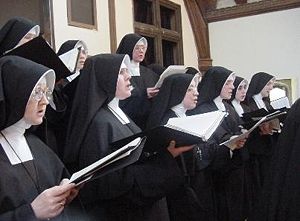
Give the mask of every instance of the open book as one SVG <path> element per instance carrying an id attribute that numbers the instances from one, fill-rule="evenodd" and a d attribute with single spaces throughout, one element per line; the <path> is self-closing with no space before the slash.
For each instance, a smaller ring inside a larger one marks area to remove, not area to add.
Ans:
<path id="1" fill-rule="evenodd" d="M 287 96 L 285 96 L 280 98 L 279 98 L 270 102 L 271 106 L 275 109 L 288 108 L 290 108 L 290 102 Z"/>
<path id="2" fill-rule="evenodd" d="M 243 133 L 239 135 L 233 137 L 233 138 L 226 141 L 218 145 L 224 145 L 230 148 L 230 149 L 234 149 L 235 143 L 240 140 L 242 140 L 248 137 L 251 132 L 255 130 L 258 126 L 265 122 L 269 122 L 272 124 L 272 128 L 278 130 L 280 130 L 280 123 L 278 119 L 279 116 L 285 115 L 288 113 L 285 111 L 284 111 L 279 110 L 275 111 L 262 117 L 252 117 L 253 121 L 257 121 L 251 128 L 247 130 Z"/>
<path id="3" fill-rule="evenodd" d="M 171 65 L 169 66 L 168 66 L 160 76 L 159 80 L 157 82 L 154 87 L 156 88 L 160 88 L 165 78 L 171 75 L 181 73 L 185 73 L 186 71 L 186 67 L 182 65 Z"/>
<path id="4" fill-rule="evenodd" d="M 144 147 L 144 152 L 156 152 L 167 147 L 172 140 L 176 141 L 176 146 L 180 146 L 191 145 L 196 144 L 202 142 L 206 142 L 211 136 L 220 124 L 227 113 L 219 111 L 213 111 L 213 112 L 178 118 L 173 118 L 169 119 L 168 123 L 142 132 L 134 136 L 146 136 L 147 138 Z M 121 142 L 121 140 L 116 142 Z"/>
<path id="5" fill-rule="evenodd" d="M 56 81 L 58 81 L 63 78 L 65 78 L 70 75 L 71 75 L 71 73 L 54 51 L 44 39 L 40 36 L 39 36 L 24 44 L 10 51 L 4 55 L 16 55 L 30 60 L 43 65 L 54 70 L 56 75 Z"/>
<path id="6" fill-rule="evenodd" d="M 143 148 L 144 143 L 146 138 L 137 137 L 133 140 L 127 144 L 117 150 L 106 156 L 102 158 L 90 165 L 73 174 L 70 179 L 68 183 L 74 183 L 77 185 L 88 182 L 105 175 L 109 173 L 127 166 L 137 161 L 139 158 Z"/>
<path id="7" fill-rule="evenodd" d="M 67 68 L 68 68 L 71 73 L 75 73 L 80 53 L 80 49 L 76 48 L 73 49 L 64 53 L 60 55 L 59 56 L 59 57 Z"/>

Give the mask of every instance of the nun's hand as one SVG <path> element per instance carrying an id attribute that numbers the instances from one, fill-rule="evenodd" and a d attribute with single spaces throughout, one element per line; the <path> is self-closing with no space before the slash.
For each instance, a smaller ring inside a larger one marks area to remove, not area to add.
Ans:
<path id="1" fill-rule="evenodd" d="M 247 140 L 247 138 L 239 140 L 235 143 L 236 148 L 234 149 L 239 149 L 243 147 L 244 147 L 245 144 Z"/>
<path id="2" fill-rule="evenodd" d="M 83 185 L 78 185 L 80 186 L 77 186 L 73 188 L 69 191 L 69 196 L 66 197 L 66 204 L 68 204 L 75 199 L 78 194 L 80 189 L 81 189 Z M 63 179 L 60 184 L 61 185 L 66 185 L 64 184 L 69 183 L 69 179 Z"/>
<path id="3" fill-rule="evenodd" d="M 151 88 L 147 88 L 147 96 L 148 98 L 152 98 L 156 96 L 158 94 L 159 90 L 158 88 L 153 87 Z"/>
<path id="4" fill-rule="evenodd" d="M 35 216 L 39 219 L 47 219 L 55 217 L 59 215 L 64 209 L 65 205 L 67 202 L 67 197 L 69 197 L 71 191 L 75 186 L 75 184 L 70 183 L 72 184 L 63 184 L 59 186 L 55 186 L 45 190 L 40 194 L 32 201 L 31 206 L 34 212 Z"/>
<path id="5" fill-rule="evenodd" d="M 167 149 L 171 154 L 174 158 L 187 151 L 191 150 L 194 146 L 194 145 L 187 146 L 175 147 L 176 143 L 175 141 L 171 141 L 168 147 L 167 148 Z"/>
<path id="6" fill-rule="evenodd" d="M 266 122 L 265 122 L 260 125 L 259 126 L 260 131 L 260 135 L 269 135 L 273 134 L 273 127 L 270 121 Z"/>

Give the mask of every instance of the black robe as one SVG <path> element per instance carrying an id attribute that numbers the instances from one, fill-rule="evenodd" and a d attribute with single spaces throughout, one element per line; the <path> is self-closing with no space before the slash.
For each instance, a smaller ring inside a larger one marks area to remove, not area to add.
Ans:
<path id="1" fill-rule="evenodd" d="M 177 162 L 180 167 L 185 178 L 185 186 L 181 187 L 167 196 L 168 207 L 171 221 L 197 221 L 201 220 L 212 221 L 216 220 L 215 199 L 213 188 L 212 176 L 210 164 L 214 157 L 216 149 L 215 144 L 207 142 L 209 143 L 205 143 L 197 144 L 198 148 L 194 148 L 193 150 L 186 152 L 177 158 Z M 170 109 L 165 115 L 162 123 L 166 123 L 170 117 L 177 117 L 175 113 Z"/>
<path id="2" fill-rule="evenodd" d="M 247 151 L 243 149 L 235 150 L 234 149 L 232 157 L 230 157 L 230 149 L 224 146 L 219 146 L 215 154 L 214 162 L 212 162 L 213 174 L 214 191 L 216 196 L 217 206 L 217 220 L 224 221 L 230 220 L 231 221 L 240 221 L 245 219 L 246 215 L 246 204 L 245 173 L 244 162 L 247 161 L 248 157 Z M 227 103 L 223 102 L 228 113 L 224 120 L 213 135 L 212 139 L 217 143 L 219 143 L 230 138 L 230 137 L 241 133 L 239 126 L 241 122 L 239 117 L 232 107 Z M 214 102 L 208 102 L 196 107 L 191 113 L 204 113 L 218 110 L 218 109 Z"/>
<path id="3" fill-rule="evenodd" d="M 152 99 L 147 98 L 147 88 L 153 87 L 158 80 L 159 76 L 148 68 L 144 67 L 145 66 L 140 65 L 140 76 L 132 76 L 131 83 L 134 89 L 132 91 L 132 95 L 128 98 L 120 102 L 120 107 L 142 130 L 146 128 L 147 121 L 150 111 L 152 103 Z"/>
<path id="4" fill-rule="evenodd" d="M 263 189 L 263 196 L 261 201 L 258 205 L 254 220 L 259 221 L 293 221 L 300 220 L 300 190 L 299 159 L 300 153 L 299 144 L 300 132 L 299 128 L 300 122 L 300 100 L 298 99 L 291 108 L 286 118 L 282 132 L 279 136 L 278 140 L 271 162 L 270 170 L 266 178 Z"/>
<path id="5" fill-rule="evenodd" d="M 159 206 L 159 200 L 182 184 L 183 178 L 172 156 L 167 151 L 143 162 L 137 163 L 107 175 L 88 184 L 82 189 L 81 194 L 84 203 L 88 213 L 93 220 L 118 220 L 127 221 L 142 220 L 165 221 L 166 212 L 164 207 Z M 79 167 L 82 168 L 92 163 L 101 157 L 105 156 L 113 151 L 110 143 L 134 134 L 141 130 L 132 122 L 128 124 L 124 125 L 106 108 L 102 108 L 97 112 L 88 129 L 83 144 L 84 148 L 81 149 L 79 156 Z"/>
<path id="6" fill-rule="evenodd" d="M 27 135 L 26 139 L 30 148 L 34 158 L 33 161 L 26 161 L 23 166 L 30 168 L 30 164 L 33 162 L 37 172 L 35 181 L 40 190 L 38 190 L 24 168 L 21 164 L 12 165 L 7 157 L 0 144 L 0 168 L 1 166 L 0 175 L 0 220 L 10 221 L 31 221 L 38 220 L 35 216 L 30 204 L 42 191 L 59 184 L 63 178 L 69 177 L 68 173 L 62 163 L 54 153 L 43 143 L 36 137 L 32 135 Z M 68 217 L 68 205 L 64 212 L 56 218 L 50 220 L 80 220 L 79 217 Z M 28 170 L 32 172 L 35 170 Z M 31 176 L 34 177 L 35 173 Z"/>
<path id="7" fill-rule="evenodd" d="M 248 181 L 249 190 L 248 194 L 249 204 L 249 220 L 256 220 L 252 216 L 257 205 L 258 200 L 260 199 L 265 178 L 269 174 L 271 160 L 276 143 L 278 134 L 270 135 L 260 135 L 259 129 L 255 129 L 250 135 L 245 146 L 248 149 L 250 157 L 246 167 L 247 172 L 249 180 Z M 256 104 L 253 98 L 248 100 L 248 108 L 252 111 L 260 109 Z M 264 101 L 265 104 L 268 110 L 274 110 L 269 103 Z"/>

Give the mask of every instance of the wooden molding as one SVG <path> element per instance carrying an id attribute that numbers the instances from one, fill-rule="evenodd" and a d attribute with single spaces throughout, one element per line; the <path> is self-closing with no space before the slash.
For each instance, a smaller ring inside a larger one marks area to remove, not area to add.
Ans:
<path id="1" fill-rule="evenodd" d="M 108 2 L 109 16 L 109 20 L 110 38 L 110 43 L 111 53 L 115 53 L 115 52 L 117 48 L 117 43 L 116 30 L 116 26 L 115 9 L 115 0 L 109 0 Z"/>
<path id="2" fill-rule="evenodd" d="M 262 1 L 250 3 L 241 4 L 236 6 L 226 8 L 211 10 L 206 11 L 205 18 L 208 23 L 213 22 L 236 18 L 253 15 L 276 11 L 289 9 L 293 8 L 300 7 L 300 0 L 262 0 Z"/>
<path id="3" fill-rule="evenodd" d="M 201 7 L 197 4 L 196 0 L 184 0 L 185 7 L 186 7 L 193 31 L 197 49 L 198 55 L 198 62 L 199 70 L 203 71 L 207 71 L 207 66 L 211 66 L 212 62 L 210 55 L 209 39 L 208 28 L 207 24 L 201 12 Z"/>
<path id="4" fill-rule="evenodd" d="M 203 75 L 212 65 L 212 59 L 208 58 L 199 58 L 198 61 L 198 67 L 199 69 L 202 73 Z"/>
<path id="5" fill-rule="evenodd" d="M 44 0 L 42 1 L 41 16 L 41 21 L 43 21 L 43 32 L 44 32 L 43 36 L 55 51 L 55 39 L 54 32 L 53 13 L 53 4 L 52 0 Z"/>

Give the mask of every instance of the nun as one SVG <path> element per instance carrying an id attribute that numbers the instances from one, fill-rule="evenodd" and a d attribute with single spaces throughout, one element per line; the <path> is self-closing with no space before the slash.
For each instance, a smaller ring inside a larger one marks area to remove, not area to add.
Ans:
<path id="1" fill-rule="evenodd" d="M 213 175 L 214 190 L 216 198 L 217 220 L 222 220 L 239 221 L 245 219 L 245 203 L 244 176 L 244 164 L 243 160 L 244 156 L 243 149 L 246 139 L 239 141 L 230 149 L 221 144 L 217 150 L 216 155 L 213 163 L 212 164 L 214 168 Z M 231 98 L 234 87 L 233 83 L 235 79 L 235 73 L 221 66 L 214 66 L 208 69 L 198 87 L 199 95 L 197 106 L 195 109 L 191 110 L 189 114 L 196 114 L 219 110 L 227 112 L 227 115 L 217 130 L 213 135 L 214 142 L 218 144 L 225 140 L 227 140 L 241 133 L 240 123 L 242 123 L 238 115 L 230 105 L 223 100 L 228 100 Z"/>
<path id="2" fill-rule="evenodd" d="M 212 179 L 209 165 L 213 158 L 217 144 L 207 142 L 194 145 L 192 150 L 181 154 L 177 159 L 177 163 L 185 177 L 185 184 L 179 188 L 173 193 L 167 196 L 167 202 L 171 221 L 180 221 L 215 220 L 215 206 Z M 195 74 L 185 74 L 183 73 L 175 74 L 166 78 L 163 83 L 158 94 L 153 100 L 153 107 L 150 113 L 148 121 L 148 126 L 149 128 L 165 124 L 170 118 L 179 117 L 186 117 L 186 112 L 195 108 L 197 103 L 198 95 L 197 87 L 201 78 L 197 71 Z"/>
<path id="3" fill-rule="evenodd" d="M 87 46 L 85 42 L 81 40 L 68 40 L 62 44 L 57 53 L 58 56 L 68 52 L 73 49 L 77 49 L 80 50 L 75 72 L 66 78 L 61 80 L 56 83 L 54 93 L 54 101 L 56 106 L 55 109 L 50 107 L 47 108 L 46 116 L 47 118 L 47 126 L 44 130 L 48 131 L 47 133 L 49 142 L 52 136 L 51 147 L 62 160 L 63 150 L 64 145 L 65 147 L 65 141 L 67 133 L 67 129 L 73 101 L 78 81 L 79 76 L 83 67 L 88 54 L 88 50 Z"/>
<path id="4" fill-rule="evenodd" d="M 36 63 L 17 56 L 5 56 L 0 59 L 0 158 L 0 220 L 28 221 L 39 220 L 77 220 L 68 216 L 66 210 L 72 205 L 68 205 L 78 193 L 74 184 L 68 184 L 66 179 L 69 175 L 63 164 L 53 152 L 40 140 L 35 136 L 25 131 L 33 125 L 37 125 L 42 123 L 46 108 L 49 103 L 53 89 L 55 80 L 55 75 L 54 71 Z"/>
<path id="5" fill-rule="evenodd" d="M 130 59 L 128 55 L 118 54 L 100 54 L 88 58 L 80 76 L 72 108 L 71 116 L 68 129 L 67 141 L 64 153 L 64 160 L 71 170 L 83 168 L 101 158 L 111 153 L 114 149 L 110 144 L 115 141 L 122 139 L 140 132 L 140 128 L 119 108 L 119 101 L 127 98 L 131 95 L 130 72 Z M 180 147 L 179 149 L 174 147 L 174 142 L 171 142 L 170 146 L 163 148 L 163 151 L 124 168 L 108 174 L 85 185 L 81 193 L 82 199 L 86 209 L 92 220 L 122 220 L 126 221 L 143 220 L 159 220 L 163 221 L 168 220 L 168 214 L 166 206 L 160 203 L 160 199 L 180 186 L 183 182 L 183 178 L 174 158 L 182 152 L 192 147 Z"/>
<path id="6" fill-rule="evenodd" d="M 20 17 L 14 17 L 7 21 L 4 25 L 0 30 L 0 56 L 10 51 L 15 48 L 16 48 L 29 41 L 38 36 L 39 36 L 40 32 L 40 26 L 32 21 L 26 18 Z"/>
<path id="7" fill-rule="evenodd" d="M 300 220 L 300 213 L 299 209 L 300 203 L 300 181 L 299 166 L 300 150 L 299 146 L 300 140 L 300 100 L 298 99 L 292 106 L 285 120 L 283 128 L 278 140 L 271 162 L 270 169 L 263 187 L 263 196 L 259 204 L 258 210 L 255 212 L 256 216 L 253 220 L 260 221 L 293 221 Z"/>
<path id="8" fill-rule="evenodd" d="M 273 134 L 272 128 L 268 122 L 267 122 L 258 127 L 260 128 L 252 132 L 251 135 L 247 141 L 247 147 L 250 155 L 249 164 L 250 180 L 249 184 L 250 186 L 250 190 L 249 195 L 252 197 L 248 199 L 250 203 L 249 219 L 252 220 L 251 216 L 258 200 L 261 196 L 262 187 L 264 183 L 265 178 L 269 172 L 270 163 L 273 152 L 276 144 L 277 138 L 277 134 Z M 263 72 L 258 72 L 252 76 L 244 103 L 247 105 L 250 111 L 254 111 L 262 108 L 268 111 L 272 111 L 273 109 L 269 101 L 269 94 L 273 87 L 275 81 L 275 77 L 267 73 Z"/>
<path id="9" fill-rule="evenodd" d="M 147 49 L 148 44 L 146 38 L 141 36 L 137 34 L 131 33 L 133 34 L 128 34 L 123 37 L 117 49 L 116 53 L 121 54 L 129 54 L 131 61 L 131 82 L 133 87 L 132 94 L 129 98 L 124 100 L 125 101 L 120 102 L 120 106 L 123 111 L 143 130 L 145 129 L 147 122 L 148 115 L 151 108 L 152 98 L 158 93 L 158 89 L 154 88 L 154 87 L 160 76 L 148 68 L 142 65 L 144 60 Z"/>
<path id="10" fill-rule="evenodd" d="M 59 56 L 70 51 L 71 50 L 76 48 L 79 50 L 80 50 L 79 58 L 78 59 L 76 68 L 75 73 L 74 73 L 66 78 L 68 82 L 70 82 L 74 80 L 80 73 L 80 71 L 83 67 L 86 59 L 88 55 L 88 50 L 87 46 L 85 42 L 81 40 L 68 40 L 62 44 L 57 53 L 58 57 Z"/>
<path id="11" fill-rule="evenodd" d="M 239 116 L 242 117 L 243 115 L 243 113 L 248 112 L 250 111 L 248 107 L 248 106 L 243 103 L 246 98 L 246 94 L 248 89 L 249 84 L 247 80 L 241 77 L 237 76 L 236 77 L 234 83 L 234 89 L 232 93 L 232 96 L 230 100 L 227 100 L 232 106 Z"/>

